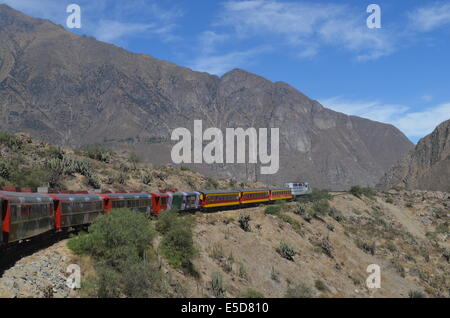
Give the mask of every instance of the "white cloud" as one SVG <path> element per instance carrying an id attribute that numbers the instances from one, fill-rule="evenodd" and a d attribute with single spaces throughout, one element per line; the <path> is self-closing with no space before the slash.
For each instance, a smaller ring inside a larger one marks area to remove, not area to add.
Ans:
<path id="1" fill-rule="evenodd" d="M 394 125 L 404 132 L 407 136 L 420 137 L 420 138 L 425 136 L 432 132 L 439 124 L 446 120 L 450 119 L 450 103 L 446 103 L 433 107 L 427 108 L 422 111 L 410 112 L 395 121 Z"/>
<path id="2" fill-rule="evenodd" d="M 244 65 L 247 66 L 251 63 L 253 58 L 263 52 L 268 50 L 268 47 L 259 47 L 261 48 L 252 49 L 245 51 L 236 51 L 228 53 L 222 54 L 213 55 L 209 54 L 202 55 L 198 57 L 191 63 L 190 67 L 195 70 L 205 72 L 212 74 L 219 75 L 219 76 L 232 69 L 240 67 Z"/>
<path id="3" fill-rule="evenodd" d="M 413 28 L 417 30 L 427 32 L 448 24 L 450 24 L 450 3 L 436 3 L 431 5 L 418 8 L 409 13 L 408 15 Z"/>
<path id="4" fill-rule="evenodd" d="M 249 0 L 247 1 L 228 1 L 223 6 L 223 10 L 216 25 L 231 27 L 235 32 L 237 37 L 241 39 L 252 37 L 268 38 L 271 42 L 270 36 L 277 36 L 280 45 L 286 45 L 299 51 L 298 56 L 310 57 L 318 52 L 320 48 L 331 46 L 341 48 L 356 54 L 357 59 L 361 61 L 378 58 L 394 52 L 394 39 L 392 35 L 383 29 L 367 29 L 365 12 L 359 13 L 346 5 L 336 4 L 285 2 L 281 2 L 270 0 Z"/>
<path id="5" fill-rule="evenodd" d="M 318 101 L 326 107 L 346 114 L 358 116 L 373 120 L 391 124 L 397 127 L 406 135 L 413 140 L 424 137 L 430 133 L 442 122 L 450 118 L 450 103 L 446 103 L 427 108 L 421 111 L 416 111 L 407 106 L 391 104 L 387 104 L 377 101 L 364 101 L 346 100 L 341 97 L 334 97 Z"/>
<path id="6" fill-rule="evenodd" d="M 319 100 L 320 103 L 326 107 L 342 113 L 368 118 L 376 121 L 392 123 L 393 119 L 405 114 L 410 109 L 407 106 L 391 104 L 384 104 L 378 101 L 369 101 L 347 100 L 340 97 L 333 97 L 331 98 Z"/>
<path id="7" fill-rule="evenodd" d="M 127 23 L 123 23 L 118 21 L 106 20 L 101 20 L 95 28 L 94 35 L 98 40 L 106 42 L 113 42 L 125 36 L 129 36 L 129 35 L 143 32 L 148 31 L 155 31 L 156 27 L 152 24 Z"/>
<path id="8" fill-rule="evenodd" d="M 89 35 L 95 36 L 98 40 L 115 43 L 122 42 L 126 37 L 132 35 L 149 36 L 158 36 L 164 41 L 170 41 L 178 38 L 172 33 L 176 26 L 175 21 L 183 15 L 182 11 L 175 7 L 165 9 L 157 1 L 141 0 L 113 1 L 109 0 L 98 0 L 94 1 L 86 0 L 2 0 L 0 3 L 5 3 L 15 9 L 35 17 L 46 18 L 57 24 L 65 25 L 68 14 L 66 10 L 67 5 L 71 3 L 77 3 L 81 8 L 82 29 L 79 32 Z"/>

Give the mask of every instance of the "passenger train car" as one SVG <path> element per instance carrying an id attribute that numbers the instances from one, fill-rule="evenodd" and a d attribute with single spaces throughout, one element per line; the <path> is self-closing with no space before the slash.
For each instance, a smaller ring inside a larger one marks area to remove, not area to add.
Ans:
<path id="1" fill-rule="evenodd" d="M 2 233 L 0 240 L 2 247 L 48 233 L 67 231 L 90 225 L 98 215 L 108 214 L 115 209 L 127 208 L 148 215 L 158 215 L 164 211 L 188 212 L 193 211 L 213 211 L 218 209 L 235 208 L 242 208 L 258 204 L 268 204 L 281 200 L 291 200 L 309 192 L 309 185 L 305 183 L 289 183 L 283 188 L 267 188 L 228 190 L 205 190 L 190 192 L 178 192 L 174 189 L 170 192 L 146 193 L 116 193 L 106 192 L 102 193 L 72 192 L 67 191 L 59 193 L 33 193 L 31 189 L 22 189 L 13 187 L 1 188 L 0 193 L 1 217 L 1 225 Z"/>

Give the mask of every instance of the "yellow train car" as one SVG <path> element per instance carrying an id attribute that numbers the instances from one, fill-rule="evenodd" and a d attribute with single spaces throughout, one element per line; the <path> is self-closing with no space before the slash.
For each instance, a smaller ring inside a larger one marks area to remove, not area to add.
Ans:
<path id="1" fill-rule="evenodd" d="M 200 204 L 202 208 L 211 208 L 229 206 L 239 206 L 240 204 L 241 192 L 238 190 L 205 190 L 200 192 L 200 200 L 201 204 Z"/>
<path id="2" fill-rule="evenodd" d="M 241 204 L 251 204 L 269 202 L 270 198 L 270 190 L 265 188 L 260 188 L 262 189 L 245 189 L 241 190 Z"/>
<path id="3" fill-rule="evenodd" d="M 275 189 L 271 189 L 270 192 L 270 199 L 271 201 L 284 200 L 289 200 L 293 199 L 292 190 L 289 188 L 279 188 Z"/>

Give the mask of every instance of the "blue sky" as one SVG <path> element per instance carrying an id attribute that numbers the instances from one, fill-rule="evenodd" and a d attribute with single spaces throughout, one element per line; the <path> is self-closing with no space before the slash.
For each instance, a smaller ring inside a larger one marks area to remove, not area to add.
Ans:
<path id="1" fill-rule="evenodd" d="M 241 68 L 275 81 L 284 81 L 331 109 L 393 124 L 400 129 L 414 142 L 432 131 L 436 125 L 450 117 L 450 1 L 386 0 L 277 1 L 273 0 L 224 1 L 200 0 L 97 0 L 0 0 L 5 3 L 32 16 L 46 18 L 66 27 L 66 6 L 74 2 L 81 7 L 82 28 L 69 30 L 76 33 L 94 36 L 99 40 L 115 44 L 131 51 L 149 54 L 155 57 L 197 70 L 220 75 L 234 68 Z M 377 3 L 381 8 L 382 29 L 369 29 L 366 24 L 368 4 Z"/>

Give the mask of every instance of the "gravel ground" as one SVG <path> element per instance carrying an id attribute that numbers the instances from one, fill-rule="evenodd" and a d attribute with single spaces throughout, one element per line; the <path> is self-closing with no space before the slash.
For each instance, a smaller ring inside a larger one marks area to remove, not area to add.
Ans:
<path id="1" fill-rule="evenodd" d="M 71 254 L 66 245 L 66 239 L 53 245 L 45 249 L 23 258 L 10 268 L 4 271 L 0 281 L 0 297 L 8 297 L 12 298 L 19 297 L 40 297 L 52 297 L 59 298 L 72 297 L 76 296 L 76 292 L 71 290 L 66 284 L 67 278 L 70 274 L 66 272 L 67 267 L 71 262 Z"/>

